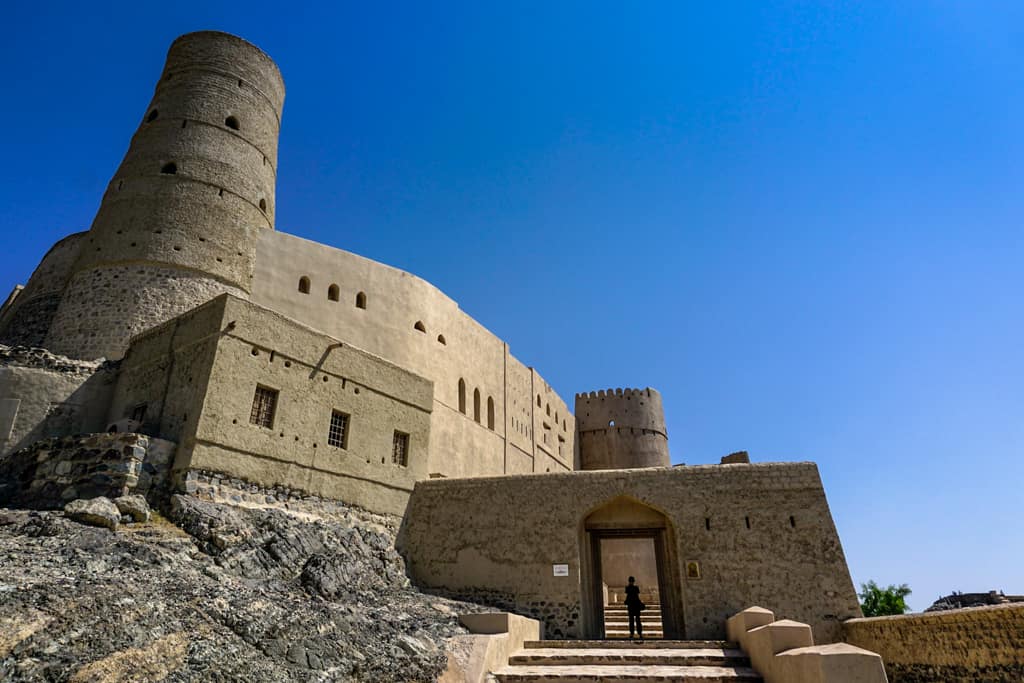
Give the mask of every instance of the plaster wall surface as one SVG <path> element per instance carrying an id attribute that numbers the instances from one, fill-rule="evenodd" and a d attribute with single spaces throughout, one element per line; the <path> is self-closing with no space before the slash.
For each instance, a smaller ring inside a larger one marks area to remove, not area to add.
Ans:
<path id="1" fill-rule="evenodd" d="M 649 387 L 645 389 L 610 389 L 576 395 L 575 410 L 579 436 L 580 468 L 586 470 L 613 469 L 669 466 L 670 460 L 662 400 L 659 392 Z"/>
<path id="2" fill-rule="evenodd" d="M 275 64 L 256 47 L 236 37 L 216 32 L 184 34 L 171 45 L 161 78 L 122 163 L 114 175 L 74 265 L 74 273 L 46 340 L 46 348 L 77 357 L 121 358 L 131 336 L 225 292 L 241 296 L 251 289 L 257 232 L 273 228 L 277 141 L 285 87 Z M 120 323 L 112 325 L 109 314 L 113 307 Z"/>
<path id="3" fill-rule="evenodd" d="M 38 347 L 43 345 L 78 255 L 85 233 L 74 233 L 55 243 L 45 255 L 31 276 L 27 284 L 13 300 L 0 311 L 0 343 Z"/>
<path id="4" fill-rule="evenodd" d="M 658 580 L 654 544 L 651 539 L 602 539 L 601 544 L 602 580 L 618 597 L 617 602 L 622 602 L 625 596 L 622 590 L 628 583 L 628 577 L 633 576 L 643 596 L 657 594 Z"/>
<path id="5" fill-rule="evenodd" d="M 25 447 L 38 440 L 59 436 L 101 431 L 105 430 L 106 407 L 112 394 L 117 370 L 94 363 L 72 363 L 56 366 L 25 358 L 12 358 L 8 349 L 0 351 L 0 456 Z"/>
<path id="6" fill-rule="evenodd" d="M 1010 604 L 897 616 L 851 619 L 843 623 L 843 635 L 846 642 L 880 654 L 891 683 L 985 681 L 1010 683 L 1024 680 L 1024 604 Z"/>
<path id="7" fill-rule="evenodd" d="M 588 612 L 588 591 L 581 577 L 584 540 L 583 522 L 591 512 L 621 498 L 635 501 L 663 515 L 669 522 L 670 555 L 680 564 L 699 562 L 701 578 L 688 578 L 678 566 L 677 602 L 666 607 L 682 617 L 680 636 L 693 639 L 724 639 L 726 618 L 752 604 L 766 605 L 781 616 L 812 624 L 818 643 L 839 640 L 841 620 L 860 615 L 858 602 L 815 464 L 807 462 L 742 465 L 614 470 L 417 482 L 399 539 L 410 573 L 418 585 L 450 595 L 477 600 L 545 621 L 551 637 L 593 637 L 586 626 L 595 616 Z M 554 564 L 568 564 L 568 576 L 553 576 Z"/>
<path id="8" fill-rule="evenodd" d="M 180 442 L 174 470 L 216 472 L 264 486 L 279 485 L 349 502 L 374 511 L 401 514 L 415 481 L 427 476 L 433 386 L 428 380 L 277 314 L 225 294 L 194 311 L 134 340 L 124 366 L 111 412 L 112 417 L 129 414 L 133 407 L 145 402 L 148 414 L 161 414 L 157 424 L 160 436 Z M 257 385 L 278 392 L 271 426 L 266 427 L 250 420 Z M 331 445 L 328 438 L 333 410 L 349 416 L 342 446 Z M 406 464 L 394 463 L 395 432 L 408 436 Z"/>
<path id="9" fill-rule="evenodd" d="M 459 309 L 456 303 L 431 284 L 411 274 L 350 253 L 279 232 L 260 233 L 251 301 L 373 353 L 434 382 L 429 473 L 451 477 L 467 477 L 510 472 L 567 471 L 574 467 L 574 420 L 567 406 L 537 373 L 514 358 L 505 343 Z M 308 294 L 300 290 L 300 282 L 308 284 Z"/>

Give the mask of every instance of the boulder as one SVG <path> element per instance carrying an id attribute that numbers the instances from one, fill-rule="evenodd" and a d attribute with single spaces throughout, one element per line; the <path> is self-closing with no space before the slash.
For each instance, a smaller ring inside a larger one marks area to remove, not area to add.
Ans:
<path id="1" fill-rule="evenodd" d="M 134 522 L 149 522 L 151 515 L 150 509 L 146 500 L 142 495 L 125 495 L 117 498 L 113 501 L 120 513 L 131 517 Z"/>
<path id="2" fill-rule="evenodd" d="M 110 499 L 101 496 L 96 498 L 75 500 L 65 505 L 64 510 L 66 516 L 75 521 L 88 525 L 105 527 L 115 531 L 121 520 L 121 514 L 118 508 Z"/>

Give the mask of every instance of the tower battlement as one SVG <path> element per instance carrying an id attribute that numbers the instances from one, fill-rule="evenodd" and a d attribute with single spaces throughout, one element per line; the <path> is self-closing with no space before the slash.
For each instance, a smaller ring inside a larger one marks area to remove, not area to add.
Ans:
<path id="1" fill-rule="evenodd" d="M 575 410 L 579 440 L 581 469 L 606 469 L 668 466 L 670 462 L 661 393 L 648 387 L 643 389 L 621 388 L 576 393 Z"/>

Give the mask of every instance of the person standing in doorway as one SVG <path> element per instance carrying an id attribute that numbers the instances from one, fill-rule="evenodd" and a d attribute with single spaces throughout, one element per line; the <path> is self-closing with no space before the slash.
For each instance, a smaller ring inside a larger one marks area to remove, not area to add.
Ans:
<path id="1" fill-rule="evenodd" d="M 639 587 L 635 585 L 635 578 L 631 575 L 628 579 L 628 584 L 625 588 L 626 597 L 624 603 L 627 606 L 629 622 L 630 640 L 634 640 L 634 631 L 643 642 L 642 624 L 641 619 L 641 612 L 645 605 L 640 598 L 640 591 Z"/>

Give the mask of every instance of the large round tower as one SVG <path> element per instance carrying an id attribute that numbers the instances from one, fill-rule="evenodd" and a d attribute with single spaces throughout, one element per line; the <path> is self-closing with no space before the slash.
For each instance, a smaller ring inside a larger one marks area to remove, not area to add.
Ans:
<path id="1" fill-rule="evenodd" d="M 661 394 L 652 388 L 645 389 L 613 389 L 577 394 L 575 400 L 575 408 L 581 469 L 588 470 L 636 468 L 670 466 L 670 460 Z"/>
<path id="2" fill-rule="evenodd" d="M 274 62 L 256 46 L 229 34 L 207 31 L 182 35 L 171 45 L 160 81 L 122 162 L 109 185 L 73 268 L 73 273 L 45 342 L 48 349 L 77 358 L 122 358 L 130 337 L 225 292 L 247 298 L 251 288 L 257 231 L 274 228 L 275 186 L 279 125 L 284 96 L 284 83 Z"/>

